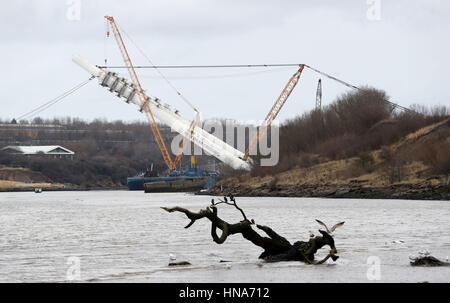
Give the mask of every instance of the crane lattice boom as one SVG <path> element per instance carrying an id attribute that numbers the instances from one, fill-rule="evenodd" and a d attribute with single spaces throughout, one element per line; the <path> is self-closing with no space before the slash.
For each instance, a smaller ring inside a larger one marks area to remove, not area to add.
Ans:
<path id="1" fill-rule="evenodd" d="M 167 166 L 172 170 L 176 168 L 177 163 L 173 162 L 169 152 L 165 144 L 160 132 L 153 114 L 149 106 L 148 101 L 138 78 L 126 48 L 119 30 L 115 21 L 113 17 L 109 16 L 105 16 L 111 26 L 115 39 L 120 50 L 125 64 L 130 75 L 132 82 L 136 88 L 139 96 L 143 104 L 143 108 L 142 108 L 146 115 L 158 146 L 160 150 L 164 160 Z"/>
<path id="2" fill-rule="evenodd" d="M 321 79 L 319 79 L 316 93 L 316 110 L 321 110 L 322 98 L 322 88 Z"/>
<path id="3" fill-rule="evenodd" d="M 251 150 L 254 148 L 255 144 L 259 144 L 259 143 L 264 137 L 271 125 L 274 120 L 297 84 L 305 65 L 300 65 L 298 71 L 291 77 L 278 98 L 261 124 L 258 130 L 255 134 L 250 141 L 249 145 L 244 155 L 243 160 L 246 161 L 249 156 Z"/>

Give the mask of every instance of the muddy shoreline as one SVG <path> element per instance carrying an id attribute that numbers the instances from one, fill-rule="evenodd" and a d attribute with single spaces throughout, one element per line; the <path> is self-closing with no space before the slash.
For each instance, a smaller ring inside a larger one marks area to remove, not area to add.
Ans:
<path id="1" fill-rule="evenodd" d="M 215 195 L 219 196 L 231 193 L 237 196 L 252 197 L 310 197 L 333 198 L 375 199 L 396 199 L 419 200 L 450 200 L 450 185 L 430 187 L 431 186 L 420 186 L 409 184 L 403 184 L 384 187 L 343 186 L 329 185 L 323 185 L 319 186 L 315 185 L 276 185 L 271 187 L 267 186 L 263 186 L 256 188 L 252 188 L 244 185 L 232 186 L 217 186 L 209 190 L 198 193 L 200 195 Z"/>
<path id="2" fill-rule="evenodd" d="M 63 188 L 42 188 L 43 192 L 56 191 L 98 191 L 102 190 L 107 191 L 124 190 L 128 190 L 129 189 L 125 186 L 121 187 L 102 187 L 80 188 L 71 187 Z M 0 188 L 0 193 L 3 192 L 34 192 L 34 188 L 30 188 L 28 187 L 26 188 Z"/>
<path id="3" fill-rule="evenodd" d="M 292 186 L 294 185 L 278 185 L 271 187 L 267 186 L 263 186 L 259 188 L 252 188 L 244 185 L 234 186 L 217 186 L 211 189 L 195 192 L 195 195 L 203 195 L 222 196 L 231 193 L 236 196 L 247 197 L 307 197 L 330 198 L 370 199 L 393 199 L 416 200 L 450 200 L 450 185 L 433 187 L 401 184 L 403 185 L 394 185 L 386 187 L 364 187 L 346 186 L 324 185 L 320 186 L 312 185 Z M 127 187 L 94 187 L 90 188 L 43 188 L 43 191 L 97 191 L 101 190 L 106 191 L 127 190 Z M 31 192 L 35 190 L 29 188 L 2 188 L 0 192 Z"/>

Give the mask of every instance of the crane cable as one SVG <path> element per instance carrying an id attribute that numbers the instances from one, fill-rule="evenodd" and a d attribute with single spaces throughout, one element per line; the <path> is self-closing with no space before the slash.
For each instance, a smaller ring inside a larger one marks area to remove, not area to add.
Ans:
<path id="1" fill-rule="evenodd" d="M 136 69 L 146 69 L 150 68 L 157 69 L 185 69 L 208 68 L 243 68 L 266 67 L 290 67 L 294 66 L 298 67 L 299 65 L 303 65 L 305 64 L 293 63 L 287 63 L 283 64 L 239 64 L 217 65 L 153 65 L 149 66 L 143 65 L 132 66 Z M 126 66 L 119 65 L 117 66 L 97 66 L 100 68 L 126 68 Z"/>
<path id="2" fill-rule="evenodd" d="M 305 64 L 304 66 L 312 70 L 313 71 L 340 83 L 347 87 L 360 91 L 364 89 L 348 83 L 335 77 L 330 75 L 326 73 L 316 69 L 310 66 Z M 397 107 L 407 112 L 414 113 L 415 113 L 415 111 L 388 100 L 387 99 L 383 99 L 383 101 L 390 104 L 395 108 Z"/>
<path id="3" fill-rule="evenodd" d="M 182 100 L 198 114 L 199 112 L 195 106 L 183 95 L 181 93 L 169 80 L 152 61 L 134 41 L 123 28 L 118 25 L 120 29 L 141 54 L 142 55 L 144 56 L 151 65 L 158 73 L 167 83 L 177 94 Z"/>
<path id="4" fill-rule="evenodd" d="M 105 29 L 106 35 L 104 37 L 104 60 L 105 68 L 107 65 L 107 38 L 108 38 L 110 33 L 109 28 L 109 23 L 106 19 L 105 22 Z"/>
<path id="5" fill-rule="evenodd" d="M 26 113 L 18 117 L 16 120 L 21 120 L 25 118 L 30 118 L 36 115 L 54 105 L 84 86 L 90 81 L 96 77 L 93 76 L 89 78 L 89 79 L 82 82 L 73 87 L 66 91 L 62 94 L 52 99 L 45 103 Z"/>
<path id="6" fill-rule="evenodd" d="M 308 65 L 304 64 L 304 66 L 310 69 L 315 72 L 327 77 L 333 80 L 338 82 L 339 83 L 343 84 L 343 85 L 353 89 L 360 90 L 360 88 L 354 85 L 348 83 L 335 77 L 330 75 L 326 73 L 316 69 Z"/>
<path id="7" fill-rule="evenodd" d="M 307 68 L 341 84 L 355 90 L 361 91 L 363 89 L 335 77 L 306 64 L 292 63 L 286 63 L 282 64 L 245 64 L 223 65 L 168 65 L 154 66 L 156 65 L 148 66 L 142 65 L 133 67 L 143 69 L 149 68 L 160 69 L 185 69 L 208 68 L 244 68 L 267 67 L 284 67 L 304 65 Z M 399 108 L 407 112 L 415 113 L 415 111 L 388 100 L 384 98 L 383 102 L 384 101 L 390 104 L 395 108 Z M 111 66 L 108 68 L 124 68 L 124 66 Z M 101 68 L 107 66 L 98 66 Z"/>
<path id="8" fill-rule="evenodd" d="M 174 76 L 170 79 L 184 80 L 208 79 L 206 80 L 214 79 L 220 79 L 231 78 L 244 77 L 257 75 L 262 74 L 272 73 L 281 71 L 285 71 L 289 67 L 277 67 L 279 68 L 274 68 L 260 71 L 246 72 L 241 73 L 223 74 L 214 75 L 202 76 Z M 149 79 L 160 79 L 160 77 L 158 76 L 152 76 L 142 75 L 139 77 Z"/>

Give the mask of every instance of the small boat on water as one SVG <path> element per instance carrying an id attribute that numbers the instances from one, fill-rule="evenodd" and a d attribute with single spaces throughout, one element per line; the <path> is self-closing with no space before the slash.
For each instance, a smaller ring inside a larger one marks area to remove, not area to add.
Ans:
<path id="1" fill-rule="evenodd" d="M 42 188 L 35 188 L 34 191 L 36 193 L 42 193 Z"/>

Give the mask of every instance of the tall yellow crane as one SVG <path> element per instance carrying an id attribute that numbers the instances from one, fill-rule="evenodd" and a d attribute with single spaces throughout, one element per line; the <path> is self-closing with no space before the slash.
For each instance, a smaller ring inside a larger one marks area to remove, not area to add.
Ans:
<path id="1" fill-rule="evenodd" d="M 116 22 L 112 16 L 105 16 L 111 27 L 116 41 L 122 55 L 125 64 L 127 68 L 133 83 L 143 104 L 143 110 L 147 117 L 156 141 L 165 162 L 170 170 L 176 169 L 176 168 L 181 161 L 184 154 L 182 150 L 185 143 L 185 139 L 180 147 L 181 151 L 175 159 L 174 162 L 166 146 L 162 137 L 141 85 L 124 43 Z M 245 161 L 248 159 L 250 152 L 254 147 L 257 144 L 263 139 L 274 120 L 297 84 L 305 65 L 301 64 L 297 72 L 291 77 L 278 98 L 261 124 L 258 130 L 251 139 L 248 147 L 242 159 Z M 197 118 L 191 123 L 189 130 L 190 136 L 192 136 L 195 126 L 197 126 L 199 122 Z M 106 34 L 109 35 L 109 30 Z"/>
<path id="2" fill-rule="evenodd" d="M 182 160 L 183 154 L 182 152 L 176 157 L 174 162 L 164 142 L 153 114 L 151 110 L 146 97 L 143 89 L 138 78 L 130 57 L 128 53 L 121 35 L 116 22 L 112 16 L 105 16 L 105 17 L 112 29 L 114 36 L 123 58 L 125 64 L 130 75 L 131 80 L 135 87 L 142 102 L 143 106 L 142 108 L 146 115 L 152 130 L 154 136 L 161 153 L 166 164 L 170 170 L 174 170 Z M 196 124 L 193 122 L 190 129 L 191 135 Z M 109 31 L 107 31 L 107 36 L 109 36 Z"/>
<path id="3" fill-rule="evenodd" d="M 291 77 L 281 93 L 267 115 L 264 120 L 255 134 L 251 139 L 248 147 L 242 159 L 246 161 L 249 156 L 251 150 L 254 148 L 255 144 L 258 145 L 261 140 L 263 139 L 266 134 L 272 123 L 287 100 L 290 95 L 297 84 L 304 68 L 303 64 L 299 66 L 298 71 Z"/>

